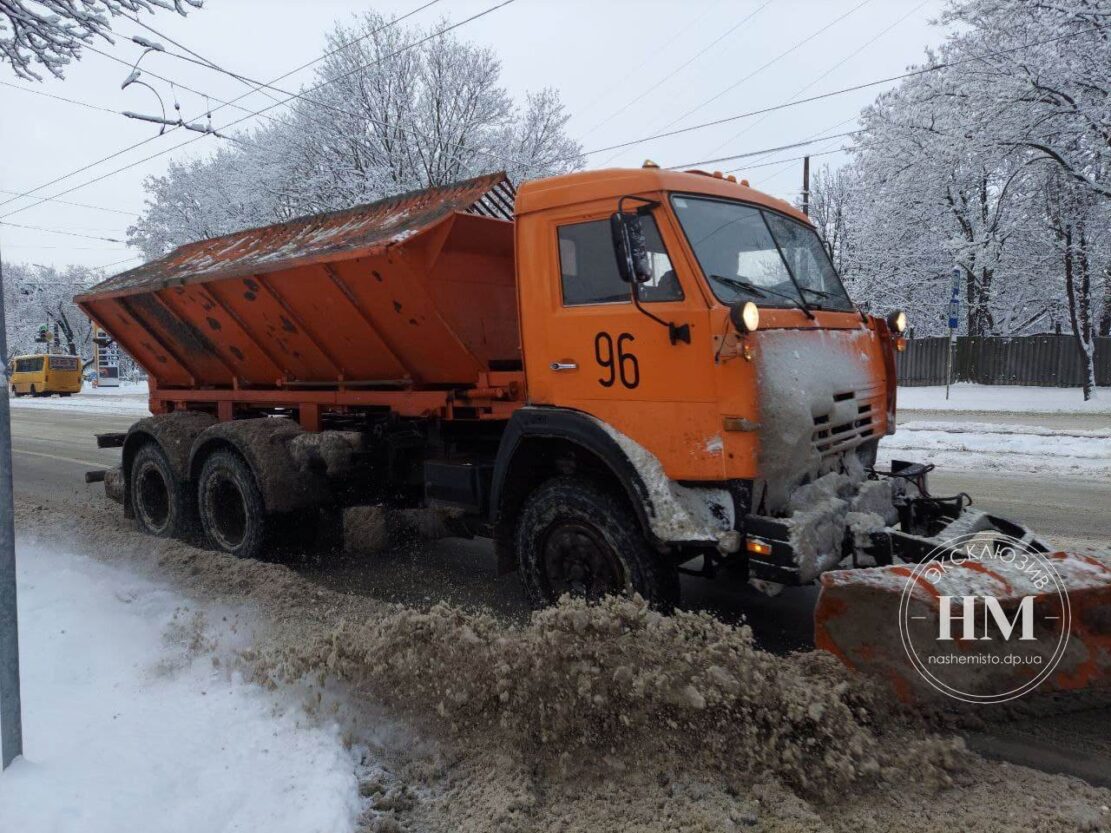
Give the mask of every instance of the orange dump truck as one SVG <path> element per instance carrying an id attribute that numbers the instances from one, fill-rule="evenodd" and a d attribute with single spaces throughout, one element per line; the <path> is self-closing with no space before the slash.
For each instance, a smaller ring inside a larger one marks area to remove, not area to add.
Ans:
<path id="1" fill-rule="evenodd" d="M 122 467 L 101 476 L 142 530 L 157 536 L 180 536 L 199 526 L 210 548 L 253 557 L 293 521 L 303 528 L 341 517 L 346 506 L 371 505 L 443 508 L 459 533 L 493 537 L 501 570 L 517 570 L 538 605 L 568 593 L 636 592 L 663 608 L 676 602 L 681 571 L 711 577 L 733 569 L 763 589 L 814 582 L 826 570 L 920 561 L 949 535 L 986 530 L 1006 531 L 1041 551 L 1045 549 L 1019 525 L 970 508 L 965 497 L 930 497 L 923 464 L 876 468 L 877 445 L 895 426 L 895 355 L 907 322 L 901 312 L 878 318 L 854 307 L 810 222 L 793 207 L 721 175 L 645 168 L 579 173 L 526 183 L 516 193 L 501 174 L 191 244 L 105 281 L 75 301 L 149 372 L 151 412 L 124 434 L 101 435 L 101 445 L 122 447 Z"/>

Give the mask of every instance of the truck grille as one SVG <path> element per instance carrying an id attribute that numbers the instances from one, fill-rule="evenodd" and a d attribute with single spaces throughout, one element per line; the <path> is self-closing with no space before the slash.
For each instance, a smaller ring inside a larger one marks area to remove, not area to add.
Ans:
<path id="1" fill-rule="evenodd" d="M 880 397 L 864 392 L 847 391 L 833 395 L 834 406 L 830 413 L 813 416 L 812 445 L 824 459 L 855 447 L 876 435 Z"/>

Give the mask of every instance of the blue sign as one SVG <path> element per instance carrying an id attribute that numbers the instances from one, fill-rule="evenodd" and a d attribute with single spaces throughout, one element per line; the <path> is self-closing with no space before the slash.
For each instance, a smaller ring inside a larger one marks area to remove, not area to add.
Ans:
<path id="1" fill-rule="evenodd" d="M 949 303 L 948 322 L 948 327 L 952 330 L 956 330 L 959 326 L 958 321 L 959 317 L 960 305 L 959 299 L 960 295 L 960 281 L 961 271 L 960 267 L 954 267 L 952 271 L 951 298 Z"/>

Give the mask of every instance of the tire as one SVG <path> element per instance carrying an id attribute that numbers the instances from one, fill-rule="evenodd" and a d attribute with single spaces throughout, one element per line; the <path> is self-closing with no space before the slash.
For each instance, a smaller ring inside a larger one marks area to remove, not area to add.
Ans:
<path id="1" fill-rule="evenodd" d="M 261 492 L 249 465 L 242 457 L 230 450 L 217 450 L 208 456 L 202 467 L 197 489 L 199 517 L 209 548 L 242 558 L 259 558 L 268 543 L 271 521 L 266 512 Z"/>
<path id="2" fill-rule="evenodd" d="M 35 384 L 32 384 L 29 389 L 29 394 L 33 397 L 37 397 L 41 395 L 37 393 Z"/>
<path id="3" fill-rule="evenodd" d="M 176 478 L 162 449 L 156 442 L 146 442 L 136 453 L 132 461 L 129 478 L 130 502 L 137 523 L 141 531 L 153 536 L 163 538 L 185 537 L 191 528 L 191 512 L 186 485 Z"/>
<path id="4" fill-rule="evenodd" d="M 560 477 L 545 482 L 526 500 L 517 524 L 514 538 L 524 584 L 531 603 L 538 607 L 554 603 L 565 593 L 594 600 L 610 594 L 640 595 L 656 609 L 668 611 L 679 602 L 679 572 L 650 546 L 641 531 L 637 519 L 623 498 L 588 479 L 577 477 Z"/>

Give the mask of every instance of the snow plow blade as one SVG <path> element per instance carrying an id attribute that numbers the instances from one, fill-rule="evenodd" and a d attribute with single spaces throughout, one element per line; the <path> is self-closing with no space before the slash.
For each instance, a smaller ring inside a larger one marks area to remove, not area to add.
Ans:
<path id="1" fill-rule="evenodd" d="M 1111 687 L 1111 554 L 1089 555 L 1057 552 L 1006 561 L 969 558 L 826 572 L 821 577 L 821 588 L 815 611 L 815 644 L 855 670 L 886 682 L 902 702 L 919 702 L 950 694 L 968 702 L 1000 702 L 1037 689 L 1042 692 Z M 1052 580 L 1043 584 L 1034 579 L 1034 562 L 1051 568 Z M 988 633 L 991 625 L 1013 623 L 1010 638 Z M 1024 615 L 1032 618 L 1029 631 L 1024 630 Z M 971 621 L 966 631 L 965 613 Z"/>

